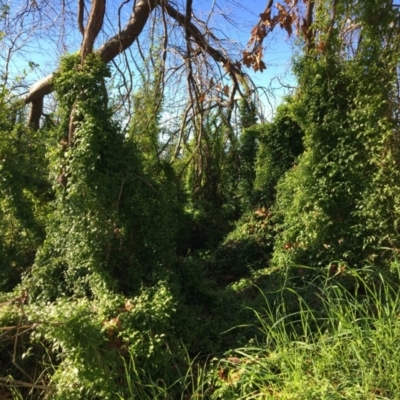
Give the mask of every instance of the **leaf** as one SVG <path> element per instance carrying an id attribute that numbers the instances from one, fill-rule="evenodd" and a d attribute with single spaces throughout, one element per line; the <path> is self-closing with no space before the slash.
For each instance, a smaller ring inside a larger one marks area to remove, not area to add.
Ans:
<path id="1" fill-rule="evenodd" d="M 285 7 L 282 4 L 278 3 L 277 2 L 276 7 L 279 11 L 278 16 L 279 14 L 280 19 L 281 19 L 285 18 L 288 14 Z"/>
<path id="2" fill-rule="evenodd" d="M 279 20 L 280 26 L 281 28 L 286 30 L 287 32 L 290 37 L 293 31 L 292 24 L 296 21 L 296 17 L 293 15 L 288 13 L 286 9 L 282 4 L 278 3 L 276 5 L 279 11 L 278 16 L 274 17 L 274 21 L 276 18 L 278 22 Z"/>
<path id="3" fill-rule="evenodd" d="M 263 56 L 262 47 L 257 47 L 255 51 L 251 52 L 247 51 L 243 51 L 243 64 L 248 67 L 252 67 L 253 68 L 255 72 L 260 71 L 262 72 L 266 67 L 266 66 L 262 59 Z"/>
<path id="4" fill-rule="evenodd" d="M 326 43 L 322 41 L 320 41 L 317 45 L 317 50 L 321 53 L 323 53 L 326 49 Z"/>
<path id="5" fill-rule="evenodd" d="M 255 72 L 259 71 L 261 72 L 266 69 L 266 66 L 262 59 L 263 55 L 262 49 L 260 46 L 255 53 L 254 56 L 253 64 L 253 68 Z"/>
<path id="6" fill-rule="evenodd" d="M 205 93 L 203 93 L 199 96 L 198 100 L 199 102 L 203 102 L 206 98 L 206 97 Z"/>
<path id="7" fill-rule="evenodd" d="M 267 8 L 264 12 L 260 14 L 260 17 L 262 21 L 265 25 L 271 25 L 271 9 L 269 8 Z"/>
<path id="8" fill-rule="evenodd" d="M 293 17 L 289 14 L 287 14 L 283 21 L 280 22 L 281 27 L 286 30 L 290 37 L 293 31 L 292 26 L 293 21 Z"/>
<path id="9" fill-rule="evenodd" d="M 125 310 L 129 312 L 130 311 L 135 307 L 135 304 L 131 301 L 133 300 L 127 299 L 125 301 Z"/>
<path id="10" fill-rule="evenodd" d="M 253 54 L 249 53 L 251 52 L 243 51 L 243 63 L 246 67 L 250 68 L 252 66 L 253 62 Z"/>
<path id="11" fill-rule="evenodd" d="M 237 357 L 228 357 L 227 360 L 234 365 L 239 365 L 241 363 L 241 359 Z"/>
<path id="12" fill-rule="evenodd" d="M 227 373 L 221 366 L 218 371 L 218 375 L 221 380 L 225 380 L 227 377 Z"/>
<path id="13" fill-rule="evenodd" d="M 229 86 L 227 85 L 225 85 L 223 89 L 223 93 L 227 96 L 229 95 Z"/>
<path id="14" fill-rule="evenodd" d="M 262 208 L 257 209 L 255 212 L 256 215 L 263 218 L 266 218 L 271 216 L 270 212 L 264 207 L 260 207 Z"/>
<path id="15" fill-rule="evenodd" d="M 258 41 L 262 41 L 266 35 L 266 27 L 262 25 L 257 25 L 252 29 L 251 33 L 252 37 L 253 38 Z"/>
<path id="16" fill-rule="evenodd" d="M 266 65 L 263 60 L 256 60 L 258 61 L 254 63 L 253 68 L 255 72 L 259 71 L 262 72 L 266 69 Z"/>

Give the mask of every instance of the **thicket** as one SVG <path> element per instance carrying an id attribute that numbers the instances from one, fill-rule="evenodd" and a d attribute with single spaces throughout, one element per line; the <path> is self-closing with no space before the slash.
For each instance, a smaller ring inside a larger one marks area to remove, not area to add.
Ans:
<path id="1" fill-rule="evenodd" d="M 335 261 L 357 267 L 368 261 L 384 267 L 392 255 L 391 251 L 385 254 L 384 248 L 396 249 L 398 245 L 399 153 L 397 143 L 397 124 L 395 116 L 397 104 L 396 90 L 398 57 L 398 39 L 393 37 L 395 28 L 389 23 L 396 18 L 396 12 L 385 3 L 359 5 L 351 11 L 362 25 L 361 35 L 357 50 L 352 57 L 345 51 L 338 27 L 334 26 L 328 35 L 321 33 L 317 40 L 326 44 L 323 51 L 317 48 L 296 60 L 294 69 L 299 80 L 299 88 L 294 97 L 293 107 L 295 119 L 304 133 L 304 151 L 297 164 L 278 185 L 278 197 L 276 210 L 279 227 L 273 262 L 279 265 L 301 264 L 323 266 Z M 345 3 L 338 8 L 336 17 L 338 21 L 348 15 L 350 5 Z M 373 24 L 371 19 L 376 14 L 383 15 L 388 25 Z M 320 6 L 321 24 L 328 24 L 322 17 L 327 14 Z M 321 32 L 330 31 L 327 25 Z"/>
<path id="2" fill-rule="evenodd" d="M 160 140 L 163 103 L 158 75 L 142 82 L 142 86 L 133 96 L 132 122 L 126 134 L 112 116 L 106 85 L 111 70 L 92 54 L 87 56 L 83 65 L 78 56 L 65 56 L 54 79 L 58 103 L 57 115 L 49 116 L 37 133 L 24 124 L 23 108 L 3 90 L 0 97 L 0 249 L 0 383 L 12 388 L 15 398 L 77 399 L 296 398 L 398 398 L 399 365 L 396 359 L 399 304 L 398 226 L 399 218 L 398 74 L 399 56 L 398 11 L 384 1 L 359 3 L 337 2 L 333 15 L 325 2 L 316 2 L 313 39 L 293 61 L 298 87 L 277 110 L 273 121 L 259 125 L 251 98 L 242 99 L 238 132 L 228 125 L 224 109 L 207 113 L 197 121 L 180 156 L 173 160 Z M 357 30 L 357 47 L 343 35 L 350 15 Z"/>
<path id="3" fill-rule="evenodd" d="M 43 132 L 31 132 L 23 123 L 22 105 L 16 102 L 10 102 L 10 94 L 4 89 L 0 95 L 0 171 L 1 175 L 0 184 L 1 195 L 0 202 L 0 223 L 2 227 L 0 234 L 0 291 L 11 291 L 20 280 L 22 274 L 32 265 L 36 251 L 43 241 L 45 236 L 45 220 L 48 202 L 52 195 L 47 179 L 47 164 L 43 160 L 44 147 Z"/>

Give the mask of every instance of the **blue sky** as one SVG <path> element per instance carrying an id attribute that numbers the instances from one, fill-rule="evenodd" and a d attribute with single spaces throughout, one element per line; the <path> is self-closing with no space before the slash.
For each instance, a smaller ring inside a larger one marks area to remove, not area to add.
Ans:
<path id="1" fill-rule="evenodd" d="M 52 10 L 42 13 L 47 19 L 48 29 L 44 29 L 40 32 L 33 30 L 39 22 L 33 16 L 29 19 L 24 21 L 24 27 L 31 26 L 33 34 L 27 33 L 23 39 L 26 43 L 21 53 L 13 58 L 10 67 L 12 74 L 17 75 L 29 70 L 29 62 L 33 61 L 41 66 L 28 74 L 26 80 L 32 83 L 56 69 L 59 58 L 64 52 L 74 52 L 79 49 L 81 38 L 76 26 L 76 0 L 69 0 L 65 3 L 71 7 L 69 20 L 63 21 L 56 13 L 52 15 Z M 252 28 L 258 21 L 260 13 L 264 11 L 267 1 L 253 0 L 247 0 L 243 3 L 239 0 L 193 0 L 193 10 L 200 19 L 206 19 L 212 7 L 214 12 L 210 23 L 217 37 L 223 37 L 227 45 L 232 46 L 236 45 L 237 49 L 244 50 Z M 262 95 L 262 102 L 265 107 L 265 116 L 270 117 L 273 108 L 280 102 L 281 96 L 285 93 L 284 85 L 293 85 L 293 80 L 290 73 L 291 42 L 286 33 L 277 28 L 273 34 L 265 40 L 264 59 L 268 69 L 262 73 L 255 73 L 248 68 L 246 72 L 250 74 L 256 85 L 264 89 L 268 96 Z M 108 34 L 103 34 L 99 37 L 98 44 L 116 33 L 118 27 L 117 22 L 117 9 L 122 0 L 107 0 L 108 15 L 104 23 L 104 27 Z M 131 0 L 123 7 L 121 15 L 121 26 L 131 14 L 133 1 Z M 27 2 L 23 0 L 10 0 L 12 11 L 16 11 L 19 7 L 23 8 Z M 12 36 L 3 41 L 1 49 L 3 56 L 7 50 L 8 40 L 13 41 Z M 177 7 L 182 11 L 186 0 L 176 0 Z M 60 37 L 60 26 L 64 31 L 64 36 Z M 18 26 L 15 26 L 15 33 L 18 33 Z M 12 32 L 14 27 L 10 27 Z"/>
<path id="2" fill-rule="evenodd" d="M 291 87 L 295 86 L 295 81 L 291 71 L 291 59 L 294 47 L 293 38 L 289 38 L 287 33 L 276 26 L 274 31 L 264 40 L 264 60 L 268 68 L 262 72 L 255 72 L 250 69 L 246 68 L 246 71 L 251 77 L 257 86 L 264 89 L 260 94 L 264 108 L 264 114 L 267 119 L 271 118 L 273 111 L 280 103 L 283 96 L 289 93 Z M 232 40 L 237 42 L 244 49 L 249 39 L 252 28 L 256 25 L 259 20 L 259 16 L 265 9 L 267 1 L 253 0 L 239 1 L 241 0 L 218 0 L 219 7 L 215 7 L 217 25 L 215 23 L 215 29 L 219 30 Z M 202 0 L 194 3 L 196 9 L 202 11 L 205 15 L 210 9 L 215 1 L 209 0 Z M 227 16 L 233 23 L 228 23 L 222 15 L 218 17 L 218 12 Z"/>

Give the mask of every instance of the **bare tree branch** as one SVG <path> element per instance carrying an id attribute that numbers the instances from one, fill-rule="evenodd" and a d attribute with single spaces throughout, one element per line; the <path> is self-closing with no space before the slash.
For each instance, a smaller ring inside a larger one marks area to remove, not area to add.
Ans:
<path id="1" fill-rule="evenodd" d="M 315 33 L 311 26 L 313 22 L 313 12 L 315 4 L 315 0 L 310 0 L 307 5 L 307 6 L 306 14 L 304 22 L 306 27 L 307 32 L 305 38 L 308 51 L 315 47 L 314 38 Z"/>
<path id="2" fill-rule="evenodd" d="M 224 67 L 227 72 L 235 74 L 241 76 L 242 74 L 239 68 L 229 59 L 220 51 L 211 46 L 202 32 L 191 22 L 187 20 L 186 16 L 179 12 L 166 1 L 164 1 L 163 6 L 167 12 L 169 16 L 176 20 L 182 27 L 186 27 L 186 29 L 199 47 L 204 51 L 210 55 L 215 61 L 222 63 Z"/>
<path id="3" fill-rule="evenodd" d="M 106 0 L 93 0 L 90 13 L 88 22 L 85 31 L 83 41 L 81 47 L 81 58 L 82 64 L 86 56 L 92 52 L 93 48 L 94 42 L 98 35 L 103 24 L 104 17 L 105 11 Z"/>
<path id="4" fill-rule="evenodd" d="M 122 52 L 132 45 L 141 33 L 151 13 L 157 5 L 157 0 L 141 0 L 137 1 L 130 19 L 124 29 L 101 46 L 97 52 L 101 58 L 105 63 L 109 62 Z"/>
<path id="5" fill-rule="evenodd" d="M 96 52 L 104 62 L 108 63 L 109 62 L 126 49 L 138 38 L 144 27 L 152 10 L 156 7 L 157 0 L 139 0 L 134 7 L 131 17 L 124 29 L 101 46 Z M 30 115 L 35 117 L 37 120 L 37 116 L 42 114 L 42 109 L 39 110 L 40 102 L 35 102 L 35 100 L 41 99 L 52 92 L 54 88 L 52 82 L 54 75 L 53 73 L 38 82 L 31 87 L 28 94 L 24 100 L 25 104 L 32 103 L 32 109 Z M 34 128 L 38 126 L 37 122 L 33 120 L 29 120 L 29 122 Z"/>
<path id="6" fill-rule="evenodd" d="M 125 27 L 117 34 L 105 42 L 96 52 L 105 63 L 109 62 L 127 49 L 136 41 L 143 30 L 153 10 L 158 6 L 162 7 L 166 14 L 176 21 L 179 26 L 186 31 L 186 41 L 192 40 L 196 43 L 200 50 L 207 54 L 216 62 L 221 64 L 234 83 L 232 92 L 230 98 L 233 102 L 234 96 L 236 91 L 240 91 L 240 84 L 245 83 L 245 76 L 241 71 L 239 63 L 235 63 L 226 55 L 223 52 L 212 46 L 207 37 L 207 32 L 203 32 L 191 21 L 191 0 L 187 2 L 187 9 L 186 15 L 181 13 L 166 0 L 138 0 L 134 3 L 132 13 Z M 25 104 L 32 103 L 32 107 L 29 122 L 34 128 L 38 128 L 40 117 L 42 115 L 43 97 L 51 93 L 53 90 L 52 80 L 54 75 L 51 74 L 38 82 L 30 88 L 29 92 L 24 100 Z M 87 52 L 92 50 L 94 40 L 101 26 L 105 0 L 97 0 L 92 3 L 92 7 L 82 46 L 82 52 Z M 96 20 L 95 16 L 100 18 Z"/>
<path id="7" fill-rule="evenodd" d="M 84 22 L 84 0 L 78 0 L 78 27 L 83 37 L 85 35 Z"/>

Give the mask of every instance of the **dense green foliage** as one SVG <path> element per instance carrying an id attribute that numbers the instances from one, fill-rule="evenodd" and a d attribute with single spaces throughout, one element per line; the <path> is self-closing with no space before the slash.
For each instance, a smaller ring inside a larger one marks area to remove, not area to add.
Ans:
<path id="1" fill-rule="evenodd" d="M 11 290 L 19 282 L 21 275 L 32 264 L 37 248 L 43 243 L 45 219 L 48 209 L 47 203 L 51 198 L 50 185 L 47 180 L 47 163 L 43 161 L 44 148 L 43 132 L 33 132 L 20 122 L 22 104 L 11 103 L 7 92 L 3 91 L 0 95 L 0 171 L 1 175 L 0 184 L 0 223 L 3 228 L 0 234 L 0 290 L 5 291 Z"/>
<path id="2" fill-rule="evenodd" d="M 36 289 L 32 295 L 44 299 L 54 299 L 59 296 L 71 295 L 82 296 L 102 295 L 100 291 L 116 289 L 131 293 L 138 289 L 143 278 L 153 282 L 160 268 L 165 268 L 170 264 L 174 249 L 174 221 L 168 197 L 172 189 L 165 190 L 169 177 L 161 168 L 156 171 L 158 175 L 155 179 L 145 171 L 135 144 L 132 140 L 125 139 L 116 123 L 112 121 L 103 81 L 109 70 L 97 59 L 89 58 L 83 67 L 76 63 L 76 56 L 65 59 L 55 80 L 55 85 L 60 102 L 61 123 L 47 134 L 52 137 L 51 146 L 47 154 L 50 166 L 51 179 L 54 184 L 55 199 L 52 204 L 53 210 L 47 221 L 47 237 L 37 256 L 30 280 Z M 68 138 L 71 123 L 70 112 L 77 114 L 73 138 Z"/>
<path id="3" fill-rule="evenodd" d="M 299 82 L 299 89 L 292 104 L 294 117 L 304 133 L 304 152 L 297 165 L 278 186 L 279 195 L 277 210 L 282 221 L 273 262 L 282 265 L 292 264 L 325 265 L 332 261 L 343 261 L 347 263 L 360 265 L 367 259 L 379 264 L 383 256 L 382 247 L 396 248 L 398 239 L 397 229 L 399 213 L 399 155 L 396 143 L 396 121 L 393 117 L 397 106 L 393 93 L 399 54 L 397 40 L 387 45 L 392 32 L 391 28 L 370 24 L 371 14 L 382 13 L 386 4 L 357 5 L 352 11 L 366 28 L 356 54 L 349 60 L 347 55 L 340 56 L 341 43 L 335 30 L 331 33 L 329 46 L 323 54 L 308 54 L 296 60 L 295 67 Z M 347 9 L 342 9 L 342 18 L 346 18 Z M 388 20 L 394 16 L 388 13 Z"/>
<path id="4" fill-rule="evenodd" d="M 273 122 L 257 127 L 259 131 L 259 148 L 255 165 L 256 173 L 254 180 L 253 202 L 257 205 L 261 205 L 268 208 L 272 207 L 275 202 L 277 186 L 279 180 L 288 170 L 296 166 L 297 157 L 301 155 L 303 151 L 303 132 L 298 123 L 291 103 L 292 99 L 288 98 L 287 103 L 283 104 L 278 108 Z"/>
<path id="5" fill-rule="evenodd" d="M 0 365 L 0 383 L 13 388 L 15 398 L 34 399 L 245 399 L 258 398 L 333 399 L 398 398 L 400 377 L 396 352 L 399 333 L 399 271 L 400 171 L 398 97 L 399 44 L 399 11 L 384 1 L 358 3 L 338 0 L 332 13 L 324 0 L 315 3 L 314 38 L 293 60 L 299 87 L 279 106 L 272 121 L 258 125 L 255 105 L 246 95 L 239 105 L 240 121 L 233 127 L 227 121 L 227 111 L 216 108 L 198 115 L 171 161 L 172 148 L 161 144 L 163 100 L 159 73 L 143 81 L 132 98 L 131 125 L 124 133 L 110 108 L 106 83 L 111 69 L 94 55 L 88 55 L 83 65 L 77 55 L 64 57 L 54 78 L 58 108 L 36 132 L 25 125 L 22 105 L 12 100 L 5 89 L 0 94 Z M 357 46 L 345 36 L 356 29 Z M 350 18 L 355 23 L 345 30 Z"/>

